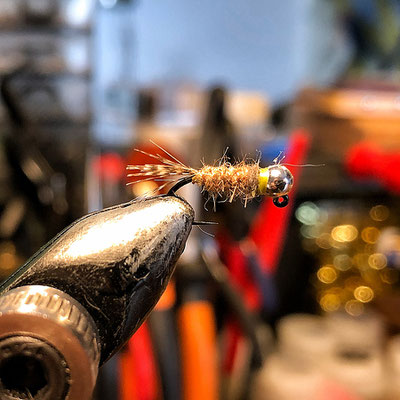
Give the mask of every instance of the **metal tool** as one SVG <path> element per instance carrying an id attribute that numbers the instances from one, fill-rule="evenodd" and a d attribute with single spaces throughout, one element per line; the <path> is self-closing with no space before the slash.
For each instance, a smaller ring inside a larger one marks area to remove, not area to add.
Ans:
<path id="1" fill-rule="evenodd" d="M 36 253 L 31 259 L 0 286 L 0 398 L 10 400 L 31 398 L 37 400 L 75 399 L 84 400 L 89 399 L 95 382 L 98 367 L 116 352 L 138 328 L 161 296 L 173 272 L 176 261 L 182 252 L 192 225 L 194 213 L 190 205 L 177 196 L 159 196 L 142 200 L 137 200 L 89 214 L 72 224 Z"/>

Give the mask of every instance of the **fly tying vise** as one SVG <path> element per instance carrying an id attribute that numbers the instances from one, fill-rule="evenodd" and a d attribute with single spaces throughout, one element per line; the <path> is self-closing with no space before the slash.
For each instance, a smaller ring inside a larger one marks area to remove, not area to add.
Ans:
<path id="1" fill-rule="evenodd" d="M 137 181 L 127 183 L 132 184 L 150 180 L 165 181 L 157 190 L 160 190 L 169 184 L 174 184 L 168 193 L 173 194 L 180 188 L 188 183 L 192 183 L 200 186 L 203 192 L 207 192 L 214 202 L 214 207 L 217 198 L 230 202 L 239 199 L 243 201 L 245 208 L 248 201 L 258 196 L 265 195 L 273 198 L 274 204 L 278 207 L 285 207 L 289 201 L 288 195 L 293 185 L 293 176 L 289 169 L 281 164 L 284 157 L 280 158 L 280 154 L 273 160 L 274 164 L 264 168 L 259 167 L 259 160 L 250 163 L 243 161 L 236 164 L 231 164 L 223 157 L 218 166 L 204 165 L 199 169 L 188 167 L 162 148 L 154 143 L 158 147 L 172 159 L 168 159 L 158 154 L 152 154 L 134 149 L 157 160 L 160 164 L 127 165 L 127 170 L 137 171 L 126 175 L 130 177 L 145 177 Z"/>

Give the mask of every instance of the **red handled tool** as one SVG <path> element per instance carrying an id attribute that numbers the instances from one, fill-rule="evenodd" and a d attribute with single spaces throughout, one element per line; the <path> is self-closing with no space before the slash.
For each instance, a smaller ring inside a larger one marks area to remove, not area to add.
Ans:
<path id="1" fill-rule="evenodd" d="M 154 400 L 160 398 L 160 382 L 148 325 L 146 321 L 137 331 L 134 336 L 130 339 L 126 348 L 121 352 L 120 361 L 120 400 Z"/>
<path id="2" fill-rule="evenodd" d="M 387 151 L 380 149 L 374 144 L 363 142 L 352 147 L 347 153 L 345 163 L 346 169 L 350 176 L 359 180 L 379 182 L 382 186 L 390 192 L 397 194 L 400 194 L 400 174 L 397 172 L 400 171 L 400 149 L 396 151 Z"/>
<path id="3" fill-rule="evenodd" d="M 219 382 L 216 329 L 216 325 L 213 304 L 209 301 L 208 284 L 209 275 L 201 263 L 192 262 L 192 263 L 180 266 L 177 272 L 177 285 L 180 298 L 180 306 L 177 312 L 177 323 L 180 341 L 182 373 L 183 400 L 217 400 L 219 396 Z"/>

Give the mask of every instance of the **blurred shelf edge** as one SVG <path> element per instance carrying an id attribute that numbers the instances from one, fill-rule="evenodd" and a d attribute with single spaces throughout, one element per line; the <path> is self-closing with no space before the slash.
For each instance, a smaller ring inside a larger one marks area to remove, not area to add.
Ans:
<path id="1" fill-rule="evenodd" d="M 79 119 L 77 118 L 73 119 L 60 116 L 61 117 L 56 117 L 52 118 L 48 117 L 38 118 L 32 119 L 32 123 L 39 126 L 40 131 L 48 131 L 55 128 L 66 129 L 89 129 L 91 122 L 90 118 L 85 118 Z"/>
<path id="2" fill-rule="evenodd" d="M 387 192 L 382 187 L 375 183 L 352 180 L 347 174 L 345 164 L 348 151 L 354 146 L 361 142 L 369 142 L 383 149 L 393 151 L 400 150 L 400 137 L 399 133 L 400 119 L 400 85 L 390 84 L 383 82 L 356 82 L 344 83 L 342 87 L 324 89 L 316 88 L 307 88 L 302 90 L 295 99 L 290 116 L 291 124 L 295 127 L 301 127 L 307 130 L 312 136 L 312 143 L 307 162 L 315 164 L 325 164 L 325 167 L 311 168 L 304 168 L 299 186 L 299 196 L 323 197 L 368 196 L 387 196 Z"/>
<path id="3" fill-rule="evenodd" d="M 318 89 L 308 88 L 301 91 L 297 97 L 296 102 L 296 106 L 300 109 L 333 117 L 347 119 L 387 119 L 400 121 L 400 85 L 385 85 L 378 86 L 374 85 L 370 88 L 359 85 L 354 85 L 349 87 L 324 89 Z"/>
<path id="4" fill-rule="evenodd" d="M 310 154 L 310 162 L 324 163 L 331 162 L 342 164 L 347 151 L 354 145 L 362 141 L 368 141 L 388 149 L 400 149 L 400 137 L 398 128 L 400 124 L 400 86 L 392 85 L 385 90 L 365 87 L 360 86 L 355 88 L 353 83 L 350 87 L 327 89 L 315 89 L 311 88 L 301 91 L 294 102 L 291 118 L 292 124 L 297 127 L 303 127 L 311 133 L 313 142 Z"/>
<path id="5" fill-rule="evenodd" d="M 92 78 L 92 73 L 90 70 L 79 72 L 70 71 L 63 69 L 58 70 L 54 69 L 55 70 L 33 71 L 24 72 L 18 79 L 29 81 L 34 81 L 35 85 L 41 81 L 46 80 L 46 82 L 58 81 L 71 80 L 80 80 L 84 82 L 88 81 Z M 88 86 L 90 83 L 88 82 Z"/>
<path id="6" fill-rule="evenodd" d="M 26 25 L 22 23 L 18 24 L 8 24 L 0 20 L 0 33 L 11 33 L 18 34 L 23 33 L 30 34 L 28 33 L 43 34 L 51 34 L 74 35 L 90 35 L 92 32 L 92 26 L 77 27 L 66 25 L 55 24 L 42 26 L 38 25 L 30 24 L 32 25 Z"/>

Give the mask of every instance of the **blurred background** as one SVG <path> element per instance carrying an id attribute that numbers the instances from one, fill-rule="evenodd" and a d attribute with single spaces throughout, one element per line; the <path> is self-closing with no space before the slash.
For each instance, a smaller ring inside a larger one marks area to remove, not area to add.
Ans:
<path id="1" fill-rule="evenodd" d="M 287 208 L 277 209 L 270 198 L 256 199 L 249 203 L 217 204 L 216 211 L 191 184 L 179 191 L 195 208 L 197 219 L 219 222 L 202 230 L 194 228 L 174 278 L 154 311 L 125 348 L 101 369 L 94 400 L 216 399 L 287 400 L 400 400 L 400 37 L 400 3 L 396 0 L 285 0 L 278 2 L 232 0 L 228 2 L 168 0 L 0 0 L 0 279 L 4 279 L 45 243 L 75 219 L 91 211 L 123 202 L 157 189 L 158 182 L 145 181 L 127 186 L 125 165 L 153 162 L 135 149 L 160 153 L 150 139 L 189 166 L 212 164 L 225 153 L 233 160 L 261 158 L 261 166 L 268 166 L 281 150 L 290 164 L 325 164 L 317 167 L 290 167 L 296 179 Z"/>

